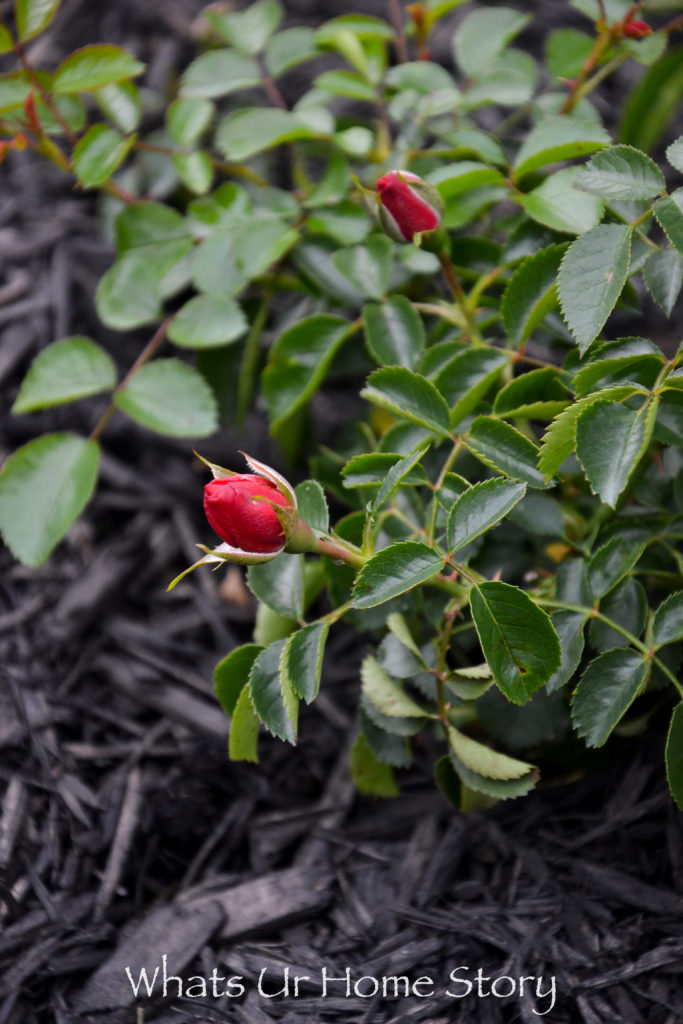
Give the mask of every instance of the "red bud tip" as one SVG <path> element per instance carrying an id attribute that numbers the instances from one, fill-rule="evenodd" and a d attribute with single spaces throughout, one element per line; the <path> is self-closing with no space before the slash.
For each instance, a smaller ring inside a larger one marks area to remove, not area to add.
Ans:
<path id="1" fill-rule="evenodd" d="M 266 553 L 279 551 L 285 543 L 285 535 L 279 518 L 271 505 L 277 505 L 283 508 L 293 508 L 292 503 L 272 482 L 262 477 L 249 475 L 237 475 L 224 479 L 216 479 L 206 484 L 204 492 L 204 509 L 210 525 L 222 540 L 234 547 L 251 553 Z"/>
<path id="2" fill-rule="evenodd" d="M 637 39 L 641 39 L 651 34 L 653 30 L 648 24 L 640 20 L 628 19 L 623 25 L 623 34 L 628 38 Z"/>
<path id="3" fill-rule="evenodd" d="M 440 227 L 443 204 L 436 189 L 411 172 L 392 170 L 378 180 L 376 190 L 379 203 L 379 216 L 380 222 L 386 233 L 395 240 L 401 242 L 412 242 L 416 235 L 430 232 Z"/>

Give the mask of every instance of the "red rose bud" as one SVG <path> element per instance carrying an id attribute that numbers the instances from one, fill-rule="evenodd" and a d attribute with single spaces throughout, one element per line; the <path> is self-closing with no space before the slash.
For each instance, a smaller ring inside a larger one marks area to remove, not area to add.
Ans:
<path id="1" fill-rule="evenodd" d="M 387 235 L 396 241 L 406 243 L 413 242 L 417 236 L 434 231 L 440 227 L 443 210 L 443 202 L 437 190 L 416 175 L 403 170 L 392 170 L 378 180 L 376 187 L 380 224 Z"/>
<path id="2" fill-rule="evenodd" d="M 626 37 L 634 39 L 642 39 L 652 33 L 652 28 L 646 23 L 640 20 L 628 19 L 623 25 L 623 33 Z"/>
<path id="3" fill-rule="evenodd" d="M 204 491 L 204 509 L 210 525 L 222 540 L 232 547 L 248 553 L 275 553 L 283 549 L 286 539 L 281 521 L 273 507 L 293 508 L 291 501 L 269 479 L 251 475 L 236 475 L 221 479 L 215 479 L 207 484 Z"/>

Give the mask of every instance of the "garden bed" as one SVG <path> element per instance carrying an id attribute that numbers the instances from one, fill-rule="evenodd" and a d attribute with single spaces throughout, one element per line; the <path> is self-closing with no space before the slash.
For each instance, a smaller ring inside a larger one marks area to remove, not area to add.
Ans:
<path id="1" fill-rule="evenodd" d="M 97 495 L 47 565 L 33 573 L 0 552 L 0 762 L 3 794 L 0 835 L 0 1024 L 190 1024 L 337 1021 L 352 1024 L 531 1021 L 672 1024 L 679 1020 L 683 929 L 683 820 L 666 789 L 661 731 L 648 732 L 622 749 L 619 739 L 569 776 L 550 770 L 534 794 L 467 815 L 456 814 L 433 788 L 431 737 L 422 739 L 413 768 L 400 774 L 402 795 L 391 802 L 359 797 L 348 775 L 348 755 L 356 730 L 359 666 L 365 652 L 351 628 L 336 626 L 327 648 L 321 698 L 303 712 L 296 748 L 262 737 L 260 766 L 227 761 L 227 722 L 212 693 L 212 671 L 217 658 L 251 638 L 255 604 L 236 565 L 218 576 L 203 568 L 169 596 L 164 588 L 194 556 L 194 543 L 209 540 L 199 501 L 205 476 L 196 471 L 190 445 L 146 434 L 122 418 L 112 422 Z M 0 285 L 0 457 L 43 431 L 90 430 L 107 401 L 92 398 L 73 410 L 12 417 L 9 410 L 30 360 L 47 342 L 71 334 L 89 334 L 114 353 L 121 369 L 129 366 L 147 335 L 103 330 L 94 310 L 92 294 L 113 253 L 101 233 L 94 199 L 75 195 L 59 173 L 21 152 L 4 165 L 0 229 L 3 275 Z M 97 38 L 126 45 L 150 64 L 149 81 L 166 82 L 190 49 L 191 23 L 202 3 L 116 3 L 109 10 L 69 0 L 47 45 L 57 54 Z M 238 447 L 277 463 L 263 418 L 252 412 L 240 433 L 226 428 L 202 445 L 202 454 L 219 462 Z M 135 1002 L 133 988 L 144 966 L 151 975 L 166 954 L 168 972 L 185 980 Z M 319 410 L 330 433 L 345 419 L 349 401 L 342 384 Z M 234 981 L 233 996 L 212 994 L 213 971 Z M 280 998 L 286 970 L 308 979 Z M 344 978 L 348 967 L 351 991 L 338 981 L 323 992 L 323 974 Z M 296 22 L 311 13 L 291 6 Z"/>

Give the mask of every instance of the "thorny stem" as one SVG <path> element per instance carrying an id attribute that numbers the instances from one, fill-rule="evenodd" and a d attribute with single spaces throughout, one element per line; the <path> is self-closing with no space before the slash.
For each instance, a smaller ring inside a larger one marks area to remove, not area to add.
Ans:
<path id="1" fill-rule="evenodd" d="M 109 405 L 90 434 L 90 440 L 98 440 L 116 408 L 116 396 L 123 391 L 137 370 L 151 359 L 156 353 L 164 340 L 171 318 L 166 318 L 139 355 L 122 380 L 115 388 Z"/>

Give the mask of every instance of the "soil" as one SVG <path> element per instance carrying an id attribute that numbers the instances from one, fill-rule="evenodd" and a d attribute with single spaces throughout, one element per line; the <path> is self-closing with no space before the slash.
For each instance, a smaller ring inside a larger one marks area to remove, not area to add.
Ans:
<path id="1" fill-rule="evenodd" d="M 212 696 L 212 669 L 219 656 L 250 638 L 254 611 L 238 568 L 223 576 L 200 571 L 168 596 L 164 587 L 208 537 L 200 506 L 203 477 L 194 467 L 190 445 L 140 431 L 120 418 L 108 430 L 98 495 L 46 566 L 32 573 L 0 549 L 0 1024 L 197 1024 L 337 1021 L 346 1024 L 549 1022 L 556 1024 L 672 1024 L 683 1019 L 683 820 L 668 796 L 662 766 L 662 737 L 654 733 L 610 751 L 587 775 L 556 779 L 526 798 L 465 816 L 452 812 L 432 786 L 428 749 L 401 778 L 402 797 L 388 802 L 359 798 L 348 778 L 348 750 L 353 737 L 361 650 L 353 633 L 342 628 L 331 636 L 321 699 L 304 712 L 298 748 L 263 737 L 259 767 L 229 763 L 226 753 L 227 721 Z M 93 288 L 111 259 L 92 197 L 77 195 L 57 172 L 20 153 L 4 165 L 0 206 L 0 425 L 0 458 L 44 430 L 90 430 L 104 408 L 100 399 L 37 415 L 11 417 L 9 410 L 30 359 L 47 343 L 70 334 L 90 334 L 126 368 L 147 337 L 106 332 L 94 315 Z M 86 41 L 118 41 L 149 62 L 152 82 L 168 81 L 190 51 L 191 23 L 201 5 L 191 0 L 123 2 L 103 6 L 67 0 L 39 56 L 47 63 Z M 254 415 L 238 436 L 226 428 L 202 448 L 216 460 L 240 446 L 274 462 L 261 418 Z M 142 968 L 159 971 L 152 996 L 133 999 Z M 213 995 L 211 974 L 233 980 L 231 995 Z M 183 980 L 161 988 L 163 967 Z M 292 5 L 294 22 L 316 18 Z M 279 995 L 289 967 L 290 993 Z"/>

